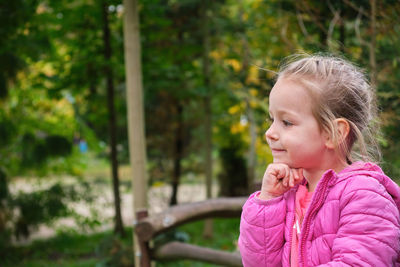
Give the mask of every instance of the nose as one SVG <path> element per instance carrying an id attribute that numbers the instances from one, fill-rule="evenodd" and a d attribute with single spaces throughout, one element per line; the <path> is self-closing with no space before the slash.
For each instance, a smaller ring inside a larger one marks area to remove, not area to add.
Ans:
<path id="1" fill-rule="evenodd" d="M 265 135 L 267 142 L 271 141 L 275 141 L 278 140 L 278 136 L 279 138 L 277 131 L 275 130 L 274 123 L 272 123 L 266 132 Z"/>

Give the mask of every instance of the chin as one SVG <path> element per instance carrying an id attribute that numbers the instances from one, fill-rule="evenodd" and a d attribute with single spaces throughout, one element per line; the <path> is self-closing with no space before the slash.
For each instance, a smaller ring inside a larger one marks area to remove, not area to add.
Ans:
<path id="1" fill-rule="evenodd" d="M 274 158 L 273 161 L 273 163 L 277 163 L 284 164 L 291 168 L 295 169 L 302 168 L 300 164 L 297 164 L 289 160 L 282 159 L 276 158 Z"/>
<path id="2" fill-rule="evenodd" d="M 291 165 L 291 162 L 287 160 L 276 158 L 274 158 L 273 161 L 273 163 L 278 163 L 285 164 L 289 166 Z"/>

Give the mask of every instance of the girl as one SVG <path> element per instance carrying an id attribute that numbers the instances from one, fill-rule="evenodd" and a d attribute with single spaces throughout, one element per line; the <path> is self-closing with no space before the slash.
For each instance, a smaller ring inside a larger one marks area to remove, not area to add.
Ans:
<path id="1" fill-rule="evenodd" d="M 269 99 L 269 111 L 272 122 L 266 133 L 266 138 L 271 150 L 274 160 L 267 168 L 263 178 L 261 190 L 251 195 L 243 207 L 240 229 L 239 246 L 244 266 L 400 266 L 399 256 L 400 248 L 400 189 L 376 164 L 367 162 L 366 142 L 372 137 L 371 123 L 375 114 L 374 95 L 363 73 L 350 63 L 342 59 L 328 56 L 315 55 L 299 59 L 283 67 L 278 74 L 278 79 L 271 91 Z M 360 153 L 364 161 L 353 161 Z"/>

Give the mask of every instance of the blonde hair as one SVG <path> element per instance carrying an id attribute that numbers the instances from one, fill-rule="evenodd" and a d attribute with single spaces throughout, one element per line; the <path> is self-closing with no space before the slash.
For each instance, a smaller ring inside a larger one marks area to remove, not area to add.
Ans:
<path id="1" fill-rule="evenodd" d="M 315 55 L 297 55 L 287 58 L 286 63 L 282 65 L 278 73 L 278 79 L 294 79 L 307 89 L 314 103 L 312 112 L 319 124 L 321 129 L 327 132 L 331 137 L 336 147 L 338 152 L 343 153 L 347 162 L 351 164 L 354 160 L 375 161 L 380 161 L 380 150 L 376 140 L 379 132 L 379 126 L 376 119 L 377 111 L 375 93 L 362 70 L 346 60 L 335 56 L 317 54 Z M 339 140 L 340 138 L 337 126 L 334 121 L 339 118 L 343 118 L 350 124 L 350 131 L 345 142 Z"/>

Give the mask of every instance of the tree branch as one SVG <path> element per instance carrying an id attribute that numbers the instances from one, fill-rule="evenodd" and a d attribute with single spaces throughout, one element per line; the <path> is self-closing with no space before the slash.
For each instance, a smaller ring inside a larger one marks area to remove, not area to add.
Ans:
<path id="1" fill-rule="evenodd" d="M 329 24 L 327 39 L 328 39 L 328 43 L 332 38 L 333 32 L 335 30 L 335 26 L 336 24 L 340 19 L 340 10 L 337 11 L 332 5 L 330 1 L 328 1 L 328 5 L 330 10 L 331 10 L 333 14 L 333 18 Z"/>
<path id="2" fill-rule="evenodd" d="M 287 46 L 288 44 L 289 49 L 292 51 L 296 50 L 295 49 L 294 45 L 293 44 L 287 37 L 287 34 L 288 22 L 286 18 L 282 28 L 281 29 L 280 34 L 283 41 Z"/>
<path id="3" fill-rule="evenodd" d="M 361 6 L 355 22 L 355 30 L 356 36 L 362 46 L 363 45 L 368 47 L 371 45 L 367 42 L 362 39 L 360 32 L 360 27 L 362 12 L 363 10 Z"/>
<path id="4" fill-rule="evenodd" d="M 310 36 L 309 35 L 307 30 L 305 26 L 302 18 L 300 13 L 299 12 L 297 8 L 296 10 L 296 15 L 298 22 L 299 25 L 301 30 L 306 37 Z"/>
<path id="5" fill-rule="evenodd" d="M 369 14 L 363 11 L 362 7 L 357 7 L 355 4 L 348 0 L 343 0 L 343 2 L 349 6 L 362 15 L 368 18 L 369 18 Z"/>

